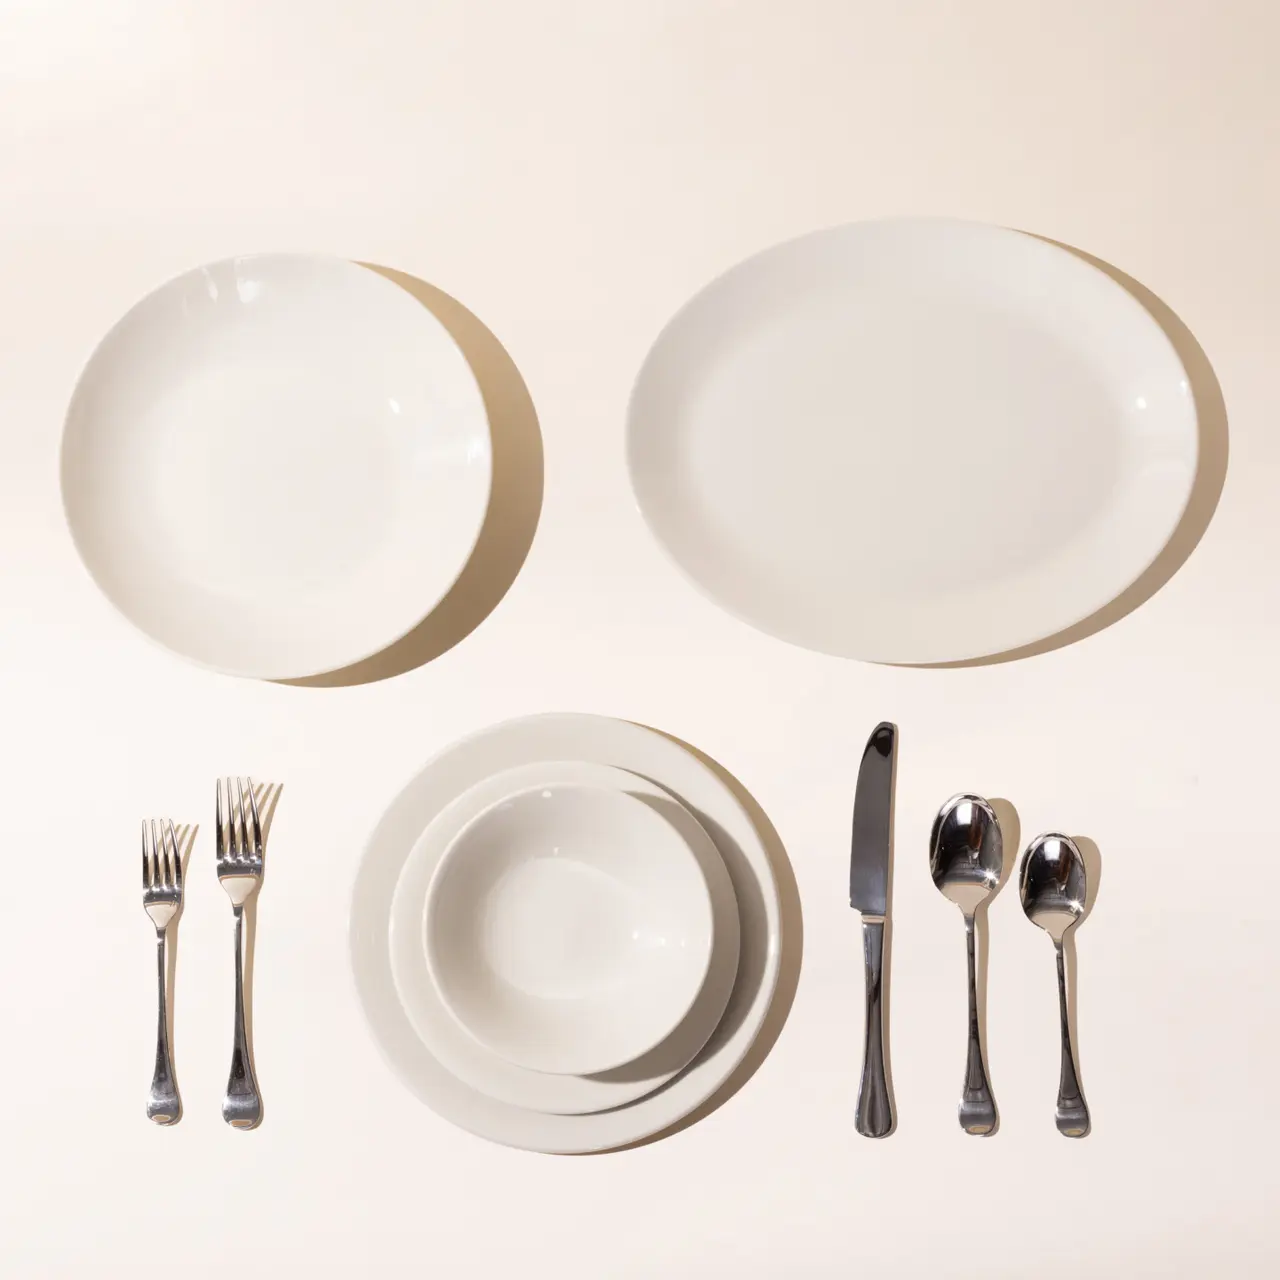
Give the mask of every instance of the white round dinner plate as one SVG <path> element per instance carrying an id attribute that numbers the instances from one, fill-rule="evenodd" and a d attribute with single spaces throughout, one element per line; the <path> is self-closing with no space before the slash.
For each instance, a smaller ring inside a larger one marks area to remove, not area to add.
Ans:
<path id="1" fill-rule="evenodd" d="M 713 771 L 671 739 L 638 725 L 602 717 L 570 714 L 537 716 L 498 724 L 458 742 L 436 757 L 401 791 L 377 825 L 364 852 L 354 884 L 349 931 L 350 955 L 357 993 L 376 1044 L 401 1082 L 445 1119 L 491 1141 L 533 1150 L 568 1154 L 617 1148 L 662 1132 L 705 1102 L 725 1083 L 758 1034 L 776 989 L 781 955 L 781 915 L 777 888 L 764 842 L 741 803 Z M 453 1074 L 416 1033 L 397 992 L 391 968 L 389 933 L 392 899 L 409 854 L 428 825 L 463 792 L 497 772 L 530 764 L 567 759 L 614 765 L 656 783 L 678 800 L 700 823 L 718 848 L 737 897 L 741 930 L 738 973 L 723 1017 L 695 1060 L 663 1088 L 620 1108 L 592 1114 L 554 1116 L 492 1099 Z"/>
<path id="2" fill-rule="evenodd" d="M 740 933 L 737 899 L 724 860 L 703 827 L 668 791 L 647 779 L 611 766 L 581 761 L 552 760 L 504 770 L 475 784 L 441 810 L 414 844 L 400 874 L 391 905 L 389 940 L 392 975 L 403 1007 L 417 1033 L 440 1064 L 460 1080 L 489 1097 L 512 1106 L 555 1114 L 582 1114 L 620 1107 L 660 1088 L 694 1058 L 721 1020 L 737 977 Z M 680 833 L 699 863 L 711 897 L 714 926 L 714 942 L 708 974 L 690 1012 L 660 1045 L 624 1067 L 602 1074 L 584 1076 L 558 1075 L 516 1066 L 482 1046 L 450 1016 L 427 969 L 423 942 L 428 887 L 449 846 L 474 818 L 495 804 L 532 787 L 593 786 L 623 792 L 651 806 Z"/>
<path id="3" fill-rule="evenodd" d="M 995 655 L 1053 635 L 1107 605 L 1147 568 L 1170 538 L 1189 499 L 1198 462 L 1197 419 L 1188 377 L 1164 331 L 1134 297 L 1099 269 L 1054 244 L 1004 228 L 944 219 L 896 219 L 839 226 L 778 245 L 735 266 L 694 297 L 662 331 L 638 375 L 629 407 L 627 458 L 637 503 L 660 544 L 697 587 L 726 610 L 776 637 L 831 654 L 909 665 Z"/>
<path id="4" fill-rule="evenodd" d="M 338 669 L 376 653 L 411 630 L 444 596 L 470 557 L 487 511 L 491 472 L 490 431 L 481 392 L 462 352 L 439 321 L 409 293 L 371 269 L 337 258 L 268 254 L 229 259 L 186 272 L 142 299 L 108 333 L 83 369 L 68 410 L 62 445 L 62 490 L 66 517 L 77 549 L 97 585 L 124 616 L 163 647 L 203 665 L 238 675 L 286 679 Z"/>

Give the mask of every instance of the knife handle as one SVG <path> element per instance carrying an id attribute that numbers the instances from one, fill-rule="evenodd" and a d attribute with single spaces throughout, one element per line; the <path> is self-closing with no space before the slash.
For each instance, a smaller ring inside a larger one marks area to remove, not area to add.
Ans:
<path id="1" fill-rule="evenodd" d="M 863 918 L 862 927 L 866 993 L 865 998 L 866 1021 L 864 1039 L 864 1058 L 857 1105 L 856 1128 L 863 1136 L 880 1138 L 892 1133 L 895 1123 L 885 1064 L 886 1029 L 882 996 L 882 978 L 885 920 Z"/>

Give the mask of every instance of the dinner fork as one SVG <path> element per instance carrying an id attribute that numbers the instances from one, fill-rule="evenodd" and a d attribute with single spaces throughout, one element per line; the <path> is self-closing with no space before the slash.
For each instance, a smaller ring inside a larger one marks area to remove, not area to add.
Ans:
<path id="1" fill-rule="evenodd" d="M 261 1123 L 262 1109 L 245 1019 L 244 974 L 246 957 L 245 906 L 260 886 L 263 869 L 263 842 L 261 820 L 252 779 L 227 778 L 218 780 L 216 802 L 216 859 L 218 880 L 231 899 L 235 922 L 235 1004 L 233 1052 L 230 1073 L 222 1108 L 223 1119 L 234 1128 L 251 1129 Z"/>
<path id="2" fill-rule="evenodd" d="M 142 861 L 144 909 L 155 927 L 157 940 L 158 1004 L 157 1040 L 154 1071 L 147 1106 L 147 1117 L 159 1125 L 176 1124 L 181 1116 L 181 1102 L 171 1058 L 167 988 L 168 953 L 168 928 L 181 909 L 183 888 L 181 859 L 173 825 L 169 819 L 161 821 L 158 832 L 156 820 L 142 822 Z"/>

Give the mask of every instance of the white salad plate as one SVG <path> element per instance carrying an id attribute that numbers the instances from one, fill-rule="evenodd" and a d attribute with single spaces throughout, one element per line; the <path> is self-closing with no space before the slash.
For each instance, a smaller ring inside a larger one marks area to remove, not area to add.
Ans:
<path id="1" fill-rule="evenodd" d="M 136 304 L 103 339 L 80 376 L 67 414 L 62 447 L 62 493 L 71 536 L 94 581 L 123 615 L 160 645 L 197 663 L 234 674 L 267 678 L 299 677 L 341 668 L 376 653 L 411 630 L 446 594 L 471 555 L 486 514 L 491 478 L 490 434 L 482 395 L 464 355 L 441 323 L 406 291 L 372 270 L 344 260 L 296 255 L 256 255 L 213 263 L 172 279 Z"/>
<path id="2" fill-rule="evenodd" d="M 709 889 L 696 856 L 679 831 L 656 810 L 624 790 L 573 783 L 540 785 L 501 798 L 474 816 L 451 840 L 430 882 L 422 924 L 427 966 L 443 1003 L 461 1026 L 482 1045 L 516 1065 L 550 1074 L 589 1075 L 621 1068 L 660 1044 L 686 1017 L 704 983 L 713 949 L 713 914 Z"/>
<path id="3" fill-rule="evenodd" d="M 1001 653 L 1054 635 L 1101 609 L 1141 575 L 1169 540 L 1188 502 L 1198 462 L 1197 416 L 1188 377 L 1165 333 L 1136 299 L 1101 270 L 1054 244 L 1007 229 L 946 219 L 899 219 L 842 225 L 775 246 L 733 267 L 689 301 L 661 333 L 638 374 L 629 409 L 627 459 L 638 506 L 661 546 L 696 587 L 726 610 L 767 633 L 819 651 L 868 660 L 912 664 L 954 661 Z"/>
<path id="4" fill-rule="evenodd" d="M 586 715 L 543 715 L 498 724 L 454 744 L 434 759 L 399 793 L 376 827 L 362 857 L 353 889 L 349 936 L 350 956 L 357 994 L 375 1042 L 394 1073 L 413 1094 L 447 1120 L 488 1140 L 526 1149 L 568 1154 L 617 1148 L 661 1133 L 709 1100 L 730 1077 L 759 1033 L 777 987 L 782 941 L 780 902 L 768 852 L 746 810 L 714 771 L 668 737 L 627 722 Z M 419 1037 L 399 997 L 391 967 L 389 939 L 392 900 L 410 852 L 429 825 L 463 792 L 494 774 L 520 766 L 570 759 L 613 765 L 656 783 L 678 800 L 708 832 L 723 859 L 738 902 L 741 937 L 737 978 L 722 1019 L 692 1063 L 663 1088 L 615 1110 L 581 1115 L 546 1114 L 495 1100 L 453 1074 Z"/>
<path id="5" fill-rule="evenodd" d="M 516 1107 L 559 1114 L 582 1114 L 618 1108 L 661 1087 L 692 1060 L 719 1024 L 737 977 L 740 933 L 737 900 L 724 862 L 714 843 L 694 817 L 663 788 L 635 774 L 609 766 L 578 761 L 546 761 L 499 772 L 465 791 L 430 822 L 411 850 L 395 888 L 389 925 L 391 968 L 400 1000 L 412 1025 L 435 1058 L 457 1078 L 489 1097 Z M 532 787 L 582 786 L 613 789 L 650 806 L 678 831 L 698 861 L 710 893 L 714 920 L 714 943 L 709 971 L 695 1002 L 680 1025 L 652 1051 L 614 1071 L 597 1075 L 569 1076 L 528 1070 L 505 1060 L 478 1043 L 449 1014 L 427 970 L 423 937 L 426 895 L 437 867 L 460 831 L 492 805 Z"/>

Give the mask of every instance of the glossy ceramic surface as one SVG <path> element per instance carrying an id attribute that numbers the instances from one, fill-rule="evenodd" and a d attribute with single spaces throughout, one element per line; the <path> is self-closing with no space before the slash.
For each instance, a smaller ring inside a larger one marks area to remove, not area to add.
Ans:
<path id="1" fill-rule="evenodd" d="M 724 860 L 700 823 L 662 787 L 638 775 L 604 765 L 573 761 L 551 761 L 500 772 L 467 789 L 432 821 L 414 845 L 397 884 L 389 923 L 391 964 L 400 1001 L 419 1036 L 442 1065 L 462 1081 L 493 1099 L 517 1107 L 557 1114 L 582 1114 L 620 1107 L 660 1088 L 693 1059 L 719 1024 L 737 977 L 740 931 L 738 905 Z M 655 1049 L 618 1070 L 598 1075 L 568 1076 L 525 1070 L 488 1051 L 462 1029 L 445 1008 L 427 972 L 422 933 L 425 894 L 438 863 L 458 832 L 496 801 L 534 786 L 578 785 L 614 788 L 648 804 L 679 830 L 700 863 L 713 903 L 714 942 L 709 973 L 692 1008 L 678 1027 Z"/>
<path id="2" fill-rule="evenodd" d="M 657 1134 L 686 1116 L 724 1085 L 757 1036 L 777 987 L 782 941 L 778 892 L 765 844 L 740 803 L 717 775 L 671 739 L 631 723 L 586 715 L 548 715 L 501 723 L 452 745 L 427 765 L 396 797 L 374 831 L 358 869 L 352 897 L 349 942 L 357 994 L 375 1041 L 394 1072 L 413 1094 L 452 1123 L 493 1141 L 534 1150 L 569 1153 L 611 1149 Z M 741 943 L 737 980 L 722 1019 L 695 1060 L 664 1088 L 621 1108 L 588 1115 L 549 1115 L 498 1102 L 454 1076 L 417 1035 L 398 996 L 392 976 L 388 936 L 392 898 L 410 850 L 431 821 L 466 789 L 507 768 L 566 759 L 610 764 L 645 777 L 666 789 L 699 820 L 720 850 L 740 907 Z"/>
<path id="3" fill-rule="evenodd" d="M 1105 274 L 1059 246 L 1003 228 L 939 219 L 901 219 L 844 225 L 776 246 L 734 267 L 692 299 L 659 336 L 638 377 L 629 407 L 628 458 L 634 492 L 651 529 L 678 566 L 711 600 L 765 632 L 828 653 L 884 662 L 933 663 L 991 655 L 1051 636 L 1097 611 L 1136 579 L 1168 541 L 1188 501 L 1197 465 L 1197 419 L 1187 375 L 1165 334 L 1137 301 Z"/>
<path id="4" fill-rule="evenodd" d="M 392 281 L 349 261 L 316 257 L 261 254 L 214 263 L 172 279 L 133 307 L 102 341 L 79 378 L 68 412 L 62 447 L 62 496 L 73 539 L 95 582 L 124 616 L 161 645 L 202 665 L 253 677 L 296 677 L 339 668 L 375 653 L 413 628 L 442 598 L 464 567 L 483 524 L 490 488 L 490 438 L 482 395 L 461 350 L 431 313 Z"/>
<path id="5" fill-rule="evenodd" d="M 427 965 L 443 1002 L 464 1029 L 493 1052 L 531 1070 L 568 1075 L 594 1074 L 625 1065 L 659 1044 L 686 1017 L 709 968 L 713 939 L 711 899 L 697 859 L 674 826 L 648 805 L 618 789 L 550 784 L 505 797 L 476 816 L 452 841 L 430 884 L 423 920 Z"/>

